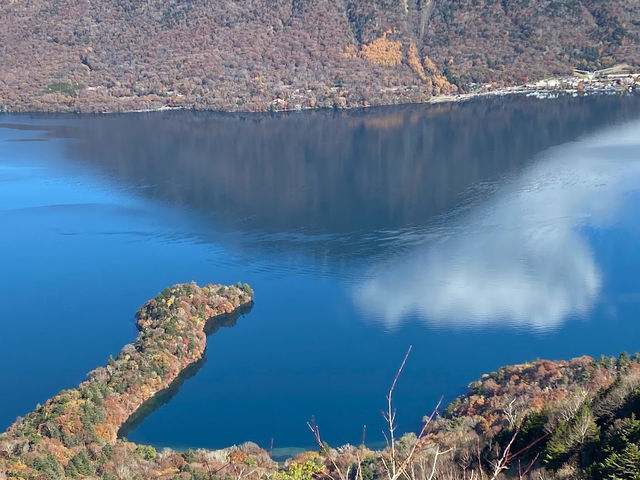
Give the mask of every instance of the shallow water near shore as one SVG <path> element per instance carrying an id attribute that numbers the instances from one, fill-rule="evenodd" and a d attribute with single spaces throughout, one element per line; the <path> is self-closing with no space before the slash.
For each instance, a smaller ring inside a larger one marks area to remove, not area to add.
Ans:
<path id="1" fill-rule="evenodd" d="M 518 97 L 475 100 L 460 104 L 390 107 L 344 112 L 320 111 L 278 115 L 241 115 L 181 112 L 96 116 L 52 115 L 0 115 L 0 297 L 3 307 L 0 341 L 0 381 L 8 394 L 0 396 L 1 429 L 58 391 L 76 385 L 92 369 L 135 338 L 134 312 L 167 285 L 183 282 L 250 283 L 256 293 L 254 308 L 234 325 L 211 334 L 204 363 L 126 435 L 131 440 L 158 446 L 218 448 L 250 440 L 278 452 L 314 444 L 305 422 L 313 416 L 330 444 L 360 443 L 364 424 L 370 444 L 380 443 L 385 393 L 408 345 L 414 348 L 396 391 L 400 430 L 412 430 L 441 398 L 453 399 L 474 379 L 505 364 L 541 359 L 640 351 L 640 292 L 637 274 L 640 263 L 640 96 L 596 96 L 547 100 Z"/>

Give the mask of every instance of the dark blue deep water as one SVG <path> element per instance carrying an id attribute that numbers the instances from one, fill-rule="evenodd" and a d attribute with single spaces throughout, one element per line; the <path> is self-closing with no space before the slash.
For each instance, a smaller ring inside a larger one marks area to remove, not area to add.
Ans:
<path id="1" fill-rule="evenodd" d="M 511 362 L 640 351 L 640 97 L 605 96 L 541 100 L 519 97 L 475 101 L 456 105 L 390 107 L 364 111 L 299 113 L 273 116 L 177 112 L 99 116 L 0 115 L 0 430 L 60 389 L 72 387 L 137 335 L 132 317 L 139 306 L 166 286 L 180 282 L 250 283 L 256 292 L 255 308 L 234 325 L 211 335 L 205 363 L 127 435 L 130 440 L 171 447 L 221 447 L 248 440 L 277 448 L 310 446 L 314 442 L 304 423 L 314 415 L 326 440 L 333 444 L 360 442 L 364 423 L 371 443 L 379 441 L 385 392 L 408 345 L 414 348 L 396 393 L 400 430 L 414 429 L 442 395 L 450 400 L 481 374 Z"/>

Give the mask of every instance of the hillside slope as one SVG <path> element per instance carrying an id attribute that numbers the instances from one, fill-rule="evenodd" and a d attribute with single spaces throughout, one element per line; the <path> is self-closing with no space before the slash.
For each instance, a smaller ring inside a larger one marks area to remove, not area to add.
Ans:
<path id="1" fill-rule="evenodd" d="M 0 110 L 46 110 L 119 111 L 167 106 L 242 111 L 329 106 L 339 107 L 423 101 L 434 95 L 467 89 L 472 82 L 516 83 L 570 71 L 574 67 L 599 68 L 622 62 L 640 64 L 640 0 L 161 0 L 57 0 L 0 0 Z"/>

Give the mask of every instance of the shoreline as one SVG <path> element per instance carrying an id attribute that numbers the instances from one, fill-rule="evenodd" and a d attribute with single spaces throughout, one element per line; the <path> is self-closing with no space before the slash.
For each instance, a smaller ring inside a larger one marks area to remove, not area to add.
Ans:
<path id="1" fill-rule="evenodd" d="M 12 445 L 12 451 L 21 451 L 23 456 L 43 459 L 54 455 L 65 469 L 76 458 L 87 458 L 92 450 L 121 442 L 121 431 L 133 427 L 160 404 L 169 400 L 178 387 L 200 367 L 206 348 L 206 337 L 220 328 L 234 324 L 239 316 L 251 309 L 253 302 L 253 292 L 247 284 L 234 286 L 212 285 L 200 287 L 192 283 L 174 285 L 145 303 L 136 314 L 136 324 L 139 332 L 135 343 L 125 345 L 115 359 L 111 356 L 106 365 L 92 370 L 78 387 L 60 392 L 23 417 L 19 417 L 0 437 L 0 445 L 4 443 Z M 10 455 L 5 464 L 0 454 L 0 474 L 3 467 L 11 471 L 12 459 Z"/>
<path id="2" fill-rule="evenodd" d="M 106 109 L 101 111 L 77 109 L 30 110 L 10 109 L 5 105 L 0 114 L 59 114 L 63 113 L 104 115 L 180 111 L 185 111 L 240 114 L 255 114 L 331 110 L 351 110 L 404 105 L 431 105 L 447 103 L 459 103 L 479 98 L 523 95 L 542 99 L 553 98 L 562 95 L 584 96 L 637 94 L 640 90 L 640 74 L 626 65 L 619 65 L 605 70 L 593 72 L 584 72 L 576 70 L 573 75 L 545 78 L 534 83 L 528 83 L 512 86 L 500 86 L 490 83 L 482 85 L 473 84 L 468 92 L 453 95 L 447 94 L 431 96 L 428 100 L 413 102 L 392 102 L 353 106 L 332 106 L 280 108 L 276 100 L 267 108 L 256 110 L 232 110 L 201 108 L 187 106 L 166 104 L 155 108 L 129 109 L 119 110 L 115 108 Z"/>
<path id="3" fill-rule="evenodd" d="M 146 109 L 122 111 L 96 112 L 96 114 L 110 115 L 117 114 L 152 113 L 174 111 L 186 111 L 237 114 L 244 114 L 289 113 L 334 110 L 338 111 L 365 110 L 396 106 L 434 105 L 454 103 L 461 103 L 477 99 L 519 95 L 541 99 L 552 99 L 562 95 L 570 95 L 577 97 L 608 95 L 631 95 L 640 93 L 640 80 L 634 88 L 613 88 L 609 87 L 588 89 L 566 88 L 531 88 L 526 85 L 522 85 L 511 87 L 502 87 L 492 90 L 466 93 L 454 95 L 442 95 L 432 96 L 428 101 L 420 102 L 378 104 L 363 106 L 338 108 L 324 107 L 293 109 L 279 109 L 259 111 L 202 110 L 176 106 L 165 106 L 154 109 Z M 64 112 L 15 112 L 19 113 L 66 113 Z"/>
<path id="4" fill-rule="evenodd" d="M 223 327 L 234 325 L 239 316 L 252 308 L 253 292 L 247 284 L 234 286 L 212 285 L 200 287 L 192 283 L 172 286 L 145 303 L 136 315 L 139 334 L 135 343 L 124 346 L 116 359 L 110 358 L 106 366 L 95 368 L 76 389 L 63 390 L 0 434 L 0 479 L 43 479 L 76 478 L 111 480 L 129 479 L 194 480 L 221 478 L 264 480 L 276 475 L 278 480 L 329 480 L 342 476 L 338 465 L 362 466 L 365 461 L 382 466 L 389 455 L 396 461 L 394 450 L 384 445 L 345 445 L 334 449 L 322 441 L 314 423 L 308 424 L 320 449 L 304 447 L 281 447 L 268 451 L 251 442 L 216 450 L 187 448 L 183 451 L 132 443 L 121 437 L 159 406 L 170 400 L 186 379 L 198 372 L 206 349 L 206 337 Z M 531 415 L 545 418 L 547 423 L 559 421 L 550 412 L 563 409 L 568 400 L 573 405 L 572 392 L 578 392 L 580 403 L 620 385 L 620 379 L 640 385 L 640 354 L 630 357 L 623 353 L 619 358 L 603 357 L 598 360 L 585 356 L 566 361 L 541 360 L 503 367 L 470 384 L 468 391 L 439 412 L 423 419 L 424 425 L 419 434 L 409 431 L 396 439 L 397 443 L 416 444 L 416 462 L 437 462 L 438 448 L 454 445 L 461 449 L 469 448 L 461 439 L 473 440 L 468 455 L 479 455 L 477 461 L 481 463 L 480 448 L 491 450 L 494 440 L 513 431 L 516 415 L 521 423 Z M 455 454 L 444 459 L 457 469 Z M 300 468 L 310 471 L 309 477 L 297 477 Z M 391 407 L 392 386 L 387 398 Z"/>
<path id="5" fill-rule="evenodd" d="M 253 111 L 239 111 L 204 109 L 196 109 L 178 106 L 164 106 L 153 109 L 146 109 L 96 112 L 92 111 L 70 111 L 66 110 L 46 111 L 37 110 L 13 111 L 0 111 L 0 115 L 94 115 L 99 116 L 126 115 L 146 113 L 180 112 L 209 113 L 236 115 L 284 114 L 323 111 L 343 111 L 366 110 L 379 108 L 423 105 L 425 106 L 463 103 L 478 99 L 511 96 L 520 96 L 533 97 L 537 99 L 554 99 L 562 96 L 585 97 L 611 95 L 618 95 L 623 96 L 640 94 L 640 86 L 634 89 L 613 89 L 609 88 L 586 90 L 570 89 L 529 89 L 524 86 L 498 88 L 490 91 L 468 93 L 453 95 L 443 95 L 433 96 L 429 100 L 421 102 L 393 103 L 341 108 L 323 107 L 292 109 Z"/>

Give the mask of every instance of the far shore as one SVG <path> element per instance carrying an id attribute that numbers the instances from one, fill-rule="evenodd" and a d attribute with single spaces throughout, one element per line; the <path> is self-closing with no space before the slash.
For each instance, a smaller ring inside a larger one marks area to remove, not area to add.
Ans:
<path id="1" fill-rule="evenodd" d="M 336 110 L 348 110 L 397 105 L 409 105 L 457 103 L 479 98 L 512 95 L 523 95 L 542 99 L 555 98 L 562 95 L 584 96 L 610 94 L 632 94 L 640 92 L 640 72 L 628 65 L 623 64 L 597 71 L 587 71 L 575 70 L 569 75 L 552 77 L 519 85 L 507 86 L 496 83 L 476 84 L 469 85 L 468 90 L 457 94 L 444 94 L 432 96 L 423 101 L 387 102 L 359 105 L 350 105 L 345 103 L 331 107 L 330 105 L 310 106 L 299 104 L 291 105 L 277 97 L 266 108 L 254 110 L 233 110 L 202 108 L 176 103 L 137 109 L 119 108 L 118 101 L 123 99 L 114 96 L 113 104 L 105 105 L 102 110 L 89 108 L 81 102 L 75 105 L 66 104 L 52 105 L 45 109 L 13 108 L 0 104 L 0 113 L 74 113 L 101 114 L 124 113 L 144 113 L 188 110 L 243 114 L 254 113 L 280 113 L 296 111 L 327 110 L 332 108 Z"/>
<path id="2" fill-rule="evenodd" d="M 572 76 L 553 77 L 536 82 L 513 86 L 497 86 L 493 84 L 474 85 L 470 92 L 451 95 L 437 95 L 422 103 L 406 103 L 406 105 L 458 103 L 485 97 L 498 97 L 510 95 L 523 95 L 540 99 L 549 99 L 556 98 L 561 95 L 585 96 L 596 95 L 629 94 L 640 92 L 640 74 L 630 70 L 628 66 L 623 65 L 597 72 L 587 72 L 575 71 Z M 142 113 L 183 110 L 190 109 L 178 106 L 164 106 L 156 109 L 148 109 L 132 110 L 120 113 Z M 270 112 L 279 113 L 328 109 L 329 107 L 318 107 L 320 108 L 274 109 Z M 336 110 L 348 110 L 358 108 L 371 108 L 389 106 L 393 104 L 377 104 L 360 107 L 350 107 L 340 108 Z M 241 112 L 245 113 L 266 113 L 264 112 Z"/>

